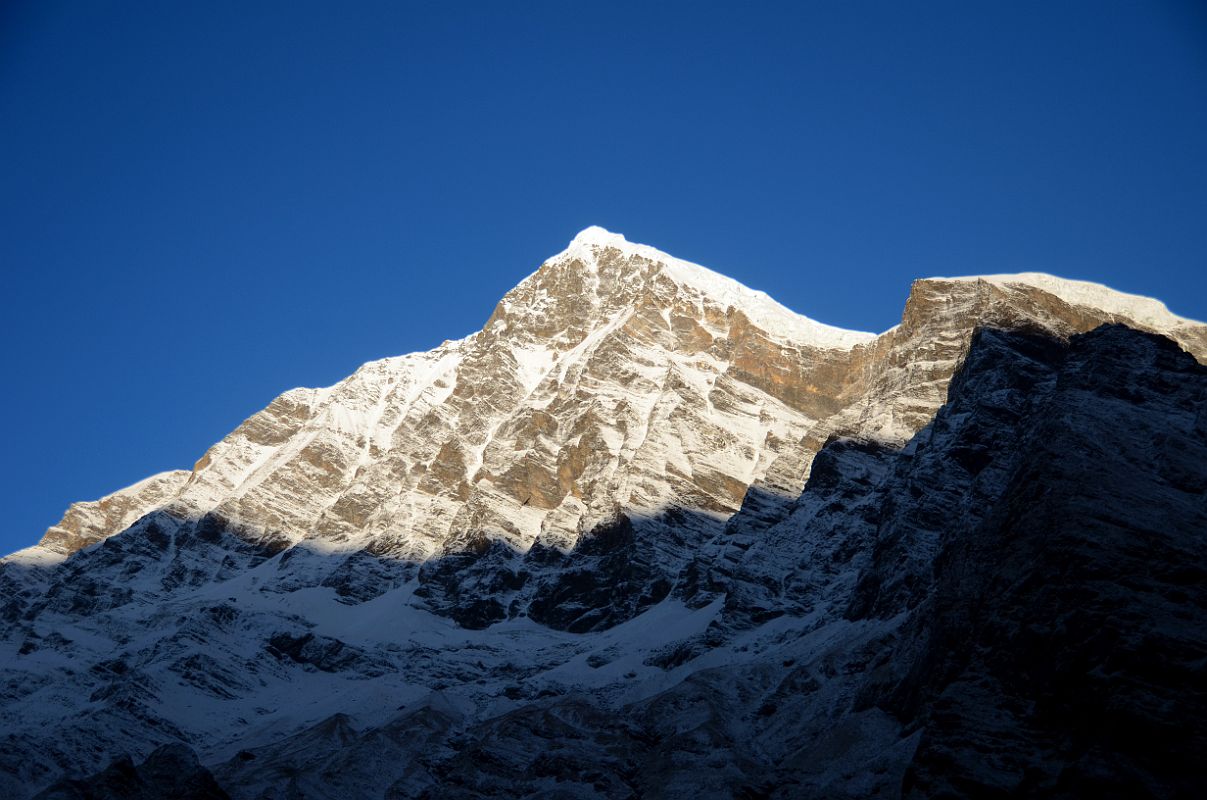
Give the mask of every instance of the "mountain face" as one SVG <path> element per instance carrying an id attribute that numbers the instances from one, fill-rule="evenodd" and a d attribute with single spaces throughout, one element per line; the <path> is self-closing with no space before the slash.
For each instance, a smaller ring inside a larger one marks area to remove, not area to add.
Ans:
<path id="1" fill-rule="evenodd" d="M 900 324 L 879 336 L 835 329 L 804 318 L 722 276 L 593 227 L 505 296 L 480 332 L 427 352 L 369 363 L 333 388 L 290 390 L 209 450 L 190 471 L 166 472 L 97 502 L 75 504 L 38 545 L 0 561 L 0 795 L 16 797 L 170 797 L 173 774 L 197 775 L 198 797 L 673 797 L 1202 796 L 1196 761 L 1207 736 L 1207 326 L 1174 317 L 1158 302 L 1037 274 L 915 281 Z"/>

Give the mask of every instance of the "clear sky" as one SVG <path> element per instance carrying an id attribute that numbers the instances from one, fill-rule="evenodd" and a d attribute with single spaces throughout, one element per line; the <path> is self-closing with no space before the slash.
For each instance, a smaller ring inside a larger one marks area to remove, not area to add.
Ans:
<path id="1" fill-rule="evenodd" d="M 1207 320 L 1207 13 L 1195 2 L 908 2 L 681 3 L 57 2 L 0 3 L 0 350 L 0 404 L 7 427 L 0 459 L 0 551 L 33 544 L 72 500 L 93 499 L 159 470 L 190 467 L 207 447 L 288 387 L 334 383 L 366 360 L 430 347 L 480 328 L 500 296 L 587 225 L 597 224 L 723 272 L 822 322 L 873 331 L 894 325 L 915 276 L 1041 270 L 1160 297 L 1177 313 Z"/>

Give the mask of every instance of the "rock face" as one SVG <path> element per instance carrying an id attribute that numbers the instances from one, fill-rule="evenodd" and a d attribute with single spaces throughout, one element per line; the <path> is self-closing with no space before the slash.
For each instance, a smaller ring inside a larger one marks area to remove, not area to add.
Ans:
<path id="1" fill-rule="evenodd" d="M 92 545 L 117 532 L 125 530 L 150 510 L 157 508 L 174 498 L 186 484 L 190 475 L 188 471 L 178 470 L 158 474 L 97 501 L 73 503 L 58 524 L 48 529 L 38 547 L 48 555 L 66 556 Z"/>
<path id="2" fill-rule="evenodd" d="M 166 745 L 153 751 L 146 761 L 136 767 L 129 758 L 121 758 L 103 771 L 84 780 L 64 780 L 38 794 L 36 800 L 162 800 L 167 797 L 176 800 L 229 800 L 229 796 L 216 782 L 211 774 L 198 763 L 196 756 L 190 749 L 182 745 Z"/>
<path id="3" fill-rule="evenodd" d="M 908 793 L 923 797 L 1001 791 L 1060 796 L 1190 797 L 1202 794 L 1207 778 L 1198 762 L 1207 742 L 1207 628 L 1207 435 L 1203 368 L 1169 341 L 1110 325 L 1078 338 L 1063 352 L 1046 344 L 1028 350 L 1024 387 L 1043 404 L 1014 425 L 1015 450 L 1005 491 L 982 512 L 944 530 L 933 566 L 920 577 L 931 590 L 905 631 L 904 658 L 895 661 L 883 707 L 922 726 L 923 734 L 905 783 Z M 899 554 L 915 549 L 914 532 L 903 529 L 877 541 L 873 562 L 850 613 L 882 617 L 896 613 L 907 596 L 887 588 L 900 584 Z M 946 448 L 975 475 L 999 469 L 997 448 L 967 422 L 968 435 Z M 971 410 L 991 417 L 978 427 L 989 428 L 1002 409 Z M 994 365 L 966 367 L 969 382 Z M 984 394 L 984 388 L 960 386 L 958 392 Z"/>
<path id="4" fill-rule="evenodd" d="M 972 794 L 1199 796 L 1194 759 L 1205 743 L 1207 664 L 1207 369 L 1207 327 L 1172 316 L 1158 302 L 1040 275 L 915 281 L 900 325 L 877 337 L 825 327 L 710 271 L 590 228 L 504 298 L 480 332 L 432 351 L 368 364 L 331 389 L 288 391 L 205 454 L 191 472 L 165 473 L 95 503 L 76 504 L 38 546 L 6 558 L 0 568 L 0 795 L 72 797 L 115 796 L 113 786 L 156 786 L 159 759 L 193 753 L 230 797 L 957 796 Z"/>

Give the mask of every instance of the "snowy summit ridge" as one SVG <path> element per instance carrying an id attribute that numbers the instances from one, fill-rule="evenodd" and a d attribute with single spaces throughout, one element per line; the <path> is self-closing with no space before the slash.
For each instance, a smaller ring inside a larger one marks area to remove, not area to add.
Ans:
<path id="1" fill-rule="evenodd" d="M 567 248 L 548 261 L 577 260 L 592 267 L 599 252 L 611 249 L 630 257 L 637 257 L 661 265 L 665 274 L 677 283 L 714 299 L 724 306 L 731 306 L 745 313 L 752 321 L 771 332 L 812 346 L 848 348 L 871 341 L 877 334 L 849 330 L 821 323 L 788 309 L 762 291 L 749 288 L 737 281 L 698 264 L 679 259 L 651 246 L 630 242 L 621 234 L 611 232 L 599 226 L 591 225 L 577 234 Z"/>
<path id="2" fill-rule="evenodd" d="M 927 279 L 935 281 L 983 282 L 1000 287 L 1033 287 L 1049 293 L 1072 305 L 1095 309 L 1157 329 L 1169 329 L 1202 326 L 1202 322 L 1181 317 L 1170 312 L 1165 303 L 1150 297 L 1123 292 L 1095 282 L 1064 278 L 1041 272 L 1024 272 L 1008 274 L 976 275 L 950 278 L 939 277 Z"/>

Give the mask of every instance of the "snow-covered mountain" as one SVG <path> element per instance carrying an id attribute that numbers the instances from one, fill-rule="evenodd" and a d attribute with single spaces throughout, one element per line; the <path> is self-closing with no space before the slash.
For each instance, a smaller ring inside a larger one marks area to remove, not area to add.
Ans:
<path id="1" fill-rule="evenodd" d="M 984 790 L 1089 790 L 1127 768 L 1133 788 L 1157 793 L 1188 788 L 1115 740 L 1085 743 L 1046 715 L 1064 710 L 1058 682 L 1150 647 L 1182 671 L 1150 677 L 1123 718 L 1183 736 L 1161 765 L 1204 736 L 1203 714 L 1187 727 L 1156 707 L 1202 671 L 1207 470 L 1207 326 L 1171 315 L 1160 302 L 1040 274 L 916 280 L 900 324 L 879 336 L 827 327 L 711 271 L 592 227 L 507 294 L 479 332 L 429 351 L 370 363 L 334 387 L 287 391 L 204 454 L 191 471 L 165 472 L 96 502 L 75 504 L 38 545 L 5 558 L 0 567 L 0 794 L 25 798 L 60 780 L 46 797 L 167 792 L 164 776 L 199 773 L 205 796 L 264 797 L 891 796 Z M 1034 665 L 1002 642 L 1048 642 L 1056 665 Z M 1020 682 L 1052 687 L 1050 709 Z M 1079 638 L 1086 625 L 1110 632 L 1106 644 Z M 1070 713 L 1117 713 L 1091 706 Z"/>

